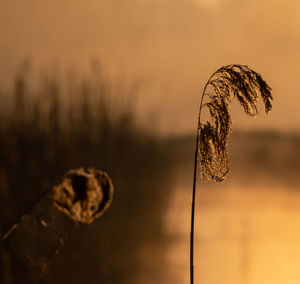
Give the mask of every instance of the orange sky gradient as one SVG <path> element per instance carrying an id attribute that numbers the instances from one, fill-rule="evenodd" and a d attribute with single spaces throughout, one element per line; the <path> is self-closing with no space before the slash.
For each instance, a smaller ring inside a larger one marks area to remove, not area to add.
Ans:
<path id="1" fill-rule="evenodd" d="M 34 66 L 58 63 L 62 66 L 74 66 L 85 71 L 92 57 L 100 57 L 104 68 L 114 76 L 120 76 L 127 80 L 141 80 L 143 87 L 138 102 L 140 117 L 145 122 L 149 121 L 152 114 L 158 114 L 159 128 L 162 133 L 184 134 L 195 130 L 200 95 L 205 82 L 214 71 L 223 65 L 235 63 L 248 65 L 261 74 L 273 89 L 274 100 L 274 108 L 269 116 L 263 115 L 256 120 L 249 119 L 238 110 L 236 104 L 233 108 L 233 118 L 234 128 L 251 128 L 278 129 L 286 131 L 300 131 L 299 105 L 300 101 L 300 90 L 298 66 L 300 66 L 300 1 L 296 0 L 113 0 L 106 1 L 98 0 L 76 0 L 0 0 L 0 81 L 2 85 L 9 83 L 24 58 L 32 58 Z"/>

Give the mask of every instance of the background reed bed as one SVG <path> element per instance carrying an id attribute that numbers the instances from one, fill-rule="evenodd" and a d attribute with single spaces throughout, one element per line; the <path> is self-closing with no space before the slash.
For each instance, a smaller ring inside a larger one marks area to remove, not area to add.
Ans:
<path id="1" fill-rule="evenodd" d="M 0 231 L 2 235 L 17 218 L 31 207 L 44 192 L 48 190 L 59 177 L 69 169 L 92 166 L 107 171 L 114 182 L 115 194 L 112 206 L 106 216 L 90 227 L 82 226 L 72 235 L 63 254 L 48 263 L 46 271 L 42 274 L 35 268 L 25 266 L 13 258 L 9 251 L 1 251 L 1 269 L 6 281 L 13 283 L 32 283 L 41 278 L 44 283 L 127 283 L 137 283 L 141 263 L 140 249 L 151 242 L 163 241 L 162 218 L 168 200 L 171 165 L 171 160 L 165 146 L 155 133 L 136 123 L 135 99 L 139 92 L 138 84 L 126 84 L 122 82 L 111 82 L 99 68 L 88 77 L 74 72 L 65 77 L 61 76 L 49 69 L 41 74 L 35 84 L 30 81 L 26 72 L 19 72 L 15 78 L 11 90 L 1 90 L 0 137 Z"/>

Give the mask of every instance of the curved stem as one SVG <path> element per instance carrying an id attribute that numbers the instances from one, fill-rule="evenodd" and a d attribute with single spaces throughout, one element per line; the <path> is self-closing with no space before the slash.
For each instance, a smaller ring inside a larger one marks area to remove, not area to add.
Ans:
<path id="1" fill-rule="evenodd" d="M 196 189 L 197 181 L 198 159 L 200 132 L 201 122 L 200 124 L 201 113 L 203 102 L 206 90 L 210 82 L 214 75 L 220 71 L 220 69 L 218 69 L 218 70 L 214 72 L 206 83 L 202 93 L 199 110 L 198 119 L 197 135 L 196 140 L 195 155 L 194 162 L 194 166 L 193 187 L 192 197 L 191 214 L 191 220 L 190 241 L 190 284 L 194 284 L 194 230 L 195 208 Z"/>
<path id="2" fill-rule="evenodd" d="M 200 121 L 202 108 L 208 104 L 203 104 L 203 99 L 206 93 L 206 90 L 209 84 L 213 85 L 212 78 L 216 75 L 220 75 L 226 88 L 225 95 L 235 94 L 236 93 L 246 98 L 246 103 L 241 102 L 245 112 L 250 115 L 252 108 L 256 113 L 256 95 L 260 92 L 264 102 L 266 113 L 272 108 L 271 102 L 273 99 L 270 88 L 260 75 L 249 68 L 246 65 L 232 64 L 220 68 L 211 75 L 204 88 L 202 94 L 199 111 L 196 143 L 194 165 L 193 189 L 191 211 L 191 220 L 190 243 L 190 284 L 194 284 L 194 230 L 195 208 L 196 189 L 197 183 L 199 148 L 201 142 L 200 138 L 201 132 L 201 123 Z M 247 91 L 243 87 L 239 85 L 242 80 L 246 80 L 251 92 L 253 92 L 253 96 L 249 101 Z M 218 90 L 214 88 L 215 93 L 221 97 L 223 97 Z M 228 167 L 225 167 L 226 172 L 223 175 L 228 171 Z M 230 120 L 228 126 L 230 129 Z M 235 72 L 235 75 L 230 73 Z M 249 102 L 250 107 L 247 106 Z"/>

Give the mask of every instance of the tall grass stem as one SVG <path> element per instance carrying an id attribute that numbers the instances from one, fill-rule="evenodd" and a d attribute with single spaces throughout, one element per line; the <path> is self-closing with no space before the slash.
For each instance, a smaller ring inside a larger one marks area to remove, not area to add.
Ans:
<path id="1" fill-rule="evenodd" d="M 196 196 L 197 176 L 198 166 L 199 146 L 200 130 L 201 122 L 200 124 L 201 113 L 203 102 L 204 97 L 206 90 L 207 87 L 211 79 L 215 74 L 218 70 L 217 71 L 213 73 L 207 82 L 203 90 L 201 98 L 198 116 L 198 121 L 197 132 L 195 149 L 194 164 L 193 185 L 192 195 L 191 216 L 190 240 L 190 284 L 194 284 L 194 230 L 195 224 L 194 226 L 195 220 L 195 202 Z"/>

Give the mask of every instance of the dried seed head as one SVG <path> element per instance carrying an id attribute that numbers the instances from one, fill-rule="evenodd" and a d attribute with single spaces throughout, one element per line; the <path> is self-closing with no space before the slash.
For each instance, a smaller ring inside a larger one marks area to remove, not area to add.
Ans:
<path id="1" fill-rule="evenodd" d="M 199 128 L 199 134 L 198 156 L 201 179 L 204 181 L 212 180 L 218 182 L 222 182 L 227 176 L 229 169 L 227 154 L 227 147 L 231 130 L 232 123 L 229 110 L 229 106 L 232 97 L 236 97 L 239 102 L 242 106 L 246 114 L 250 116 L 254 116 L 258 114 L 257 103 L 258 96 L 261 96 L 265 106 L 266 114 L 272 109 L 272 102 L 273 98 L 271 93 L 271 89 L 259 74 L 252 70 L 248 67 L 243 65 L 230 65 L 222 67 L 216 71 L 208 82 L 206 86 L 212 86 L 213 93 L 205 93 L 205 88 L 203 95 L 208 97 L 209 101 L 201 106 L 201 109 L 206 108 L 209 112 L 211 120 L 204 123 L 200 123 Z"/>
<path id="2" fill-rule="evenodd" d="M 76 221 L 89 224 L 95 220 L 96 218 L 101 216 L 111 204 L 113 193 L 113 186 L 111 180 L 107 174 L 93 168 L 81 168 L 74 170 L 70 170 L 57 185 L 53 187 L 49 195 L 53 201 L 54 206 Z"/>

